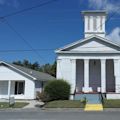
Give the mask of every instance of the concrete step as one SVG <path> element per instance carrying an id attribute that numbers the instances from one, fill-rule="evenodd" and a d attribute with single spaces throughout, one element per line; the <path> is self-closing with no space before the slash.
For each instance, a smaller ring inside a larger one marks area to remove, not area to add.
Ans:
<path id="1" fill-rule="evenodd" d="M 100 97 L 99 99 L 99 94 L 76 94 L 74 98 L 76 100 L 80 100 L 86 98 L 88 103 L 91 104 L 101 104 Z"/>
<path id="2" fill-rule="evenodd" d="M 75 94 L 74 100 L 80 100 L 84 98 L 85 98 L 85 94 Z"/>
<path id="3" fill-rule="evenodd" d="M 103 107 L 102 104 L 86 104 L 84 111 L 103 111 Z"/>
<path id="4" fill-rule="evenodd" d="M 101 104 L 100 97 L 99 99 L 99 94 L 94 94 L 92 95 L 87 95 L 86 97 L 88 105 L 89 104 Z"/>

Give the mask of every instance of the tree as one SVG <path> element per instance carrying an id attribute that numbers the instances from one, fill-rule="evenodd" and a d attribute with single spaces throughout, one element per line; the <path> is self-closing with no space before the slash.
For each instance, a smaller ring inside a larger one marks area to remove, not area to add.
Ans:
<path id="1" fill-rule="evenodd" d="M 38 62 L 34 62 L 31 66 L 31 69 L 38 70 L 39 70 L 39 63 Z"/>
<path id="2" fill-rule="evenodd" d="M 51 69 L 51 75 L 55 77 L 56 77 L 56 64 L 57 66 L 56 61 L 52 64 Z"/>
<path id="3" fill-rule="evenodd" d="M 24 59 L 22 63 L 23 63 L 23 66 L 30 66 L 30 62 L 28 60 Z"/>
<path id="4" fill-rule="evenodd" d="M 18 61 L 14 61 L 13 64 L 19 65 L 22 66 L 22 63 L 19 59 Z"/>

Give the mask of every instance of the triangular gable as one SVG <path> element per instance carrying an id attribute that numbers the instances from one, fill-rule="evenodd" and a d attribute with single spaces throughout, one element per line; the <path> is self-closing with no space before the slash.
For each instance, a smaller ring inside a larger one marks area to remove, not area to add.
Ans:
<path id="1" fill-rule="evenodd" d="M 101 51 L 99 52 L 106 51 L 120 51 L 120 46 L 114 43 L 109 40 L 108 40 L 105 38 L 94 35 L 92 36 L 87 38 L 83 40 L 80 40 L 71 44 L 68 45 L 55 51 L 57 53 L 59 53 L 65 51 L 78 51 L 80 52 L 85 51 L 83 52 L 87 51 L 85 52 L 90 51 L 88 52 L 95 51 Z"/>
<path id="2" fill-rule="evenodd" d="M 36 78 L 20 70 L 11 65 L 10 64 L 3 61 L 0 61 L 0 65 L 8 66 L 9 68 L 17 72 L 17 73 L 21 73 L 19 74 L 26 76 L 35 80 L 36 80 Z"/>

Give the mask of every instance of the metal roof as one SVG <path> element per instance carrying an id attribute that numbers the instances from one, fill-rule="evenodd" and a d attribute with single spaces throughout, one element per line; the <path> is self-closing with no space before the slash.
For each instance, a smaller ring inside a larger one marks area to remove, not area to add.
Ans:
<path id="1" fill-rule="evenodd" d="M 0 61 L 0 64 L 2 64 L 9 67 L 11 69 L 19 73 L 20 74 L 24 75 L 25 76 L 33 79 L 34 80 L 47 81 L 57 79 L 49 74 L 41 72 L 28 68 L 26 68 L 26 67 L 13 64 L 2 61 Z"/>
<path id="2" fill-rule="evenodd" d="M 34 70 L 32 70 L 32 69 L 21 66 L 13 64 L 9 64 L 20 70 L 36 78 L 36 80 L 44 81 L 53 80 L 56 78 L 46 73 L 41 72 Z"/>

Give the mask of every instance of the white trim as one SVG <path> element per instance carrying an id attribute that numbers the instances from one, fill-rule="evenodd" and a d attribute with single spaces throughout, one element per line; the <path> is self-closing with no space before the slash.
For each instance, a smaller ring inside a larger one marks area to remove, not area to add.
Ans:
<path id="1" fill-rule="evenodd" d="M 101 62 L 101 92 L 104 93 L 106 92 L 106 59 L 102 59 L 100 60 Z"/>
<path id="2" fill-rule="evenodd" d="M 35 80 L 36 80 L 36 78 L 20 70 L 9 64 L 3 61 L 0 61 L 0 65 L 2 63 L 18 71 L 30 77 Z"/>
<path id="3" fill-rule="evenodd" d="M 101 53 L 104 54 L 108 54 L 106 53 L 110 54 L 115 53 L 113 54 L 118 53 L 120 53 L 120 51 L 96 51 L 98 52 L 94 51 L 62 51 L 58 53 L 77 53 L 75 54 L 80 53 L 88 53 L 86 54 L 92 53 L 97 54 Z"/>
<path id="4" fill-rule="evenodd" d="M 80 13 L 84 14 L 95 13 L 99 14 L 98 13 L 102 14 L 100 13 L 105 14 L 107 14 L 107 11 L 105 10 L 90 10 L 88 11 L 83 11 Z"/>
<path id="5" fill-rule="evenodd" d="M 11 85 L 11 80 L 9 80 L 8 83 L 8 100 L 10 97 Z"/>
<path id="6" fill-rule="evenodd" d="M 81 43 L 80 44 L 95 37 L 95 38 L 98 38 L 100 40 L 120 48 L 120 45 L 117 44 L 112 42 L 109 39 L 105 38 L 96 35 L 91 35 L 91 36 L 84 39 L 78 40 L 79 41 L 74 42 L 56 50 L 55 50 L 56 53 L 60 53 L 63 52 L 62 50 L 67 49 Z M 65 52 L 65 51 L 64 51 Z M 67 52 L 68 52 L 68 51 Z"/>

